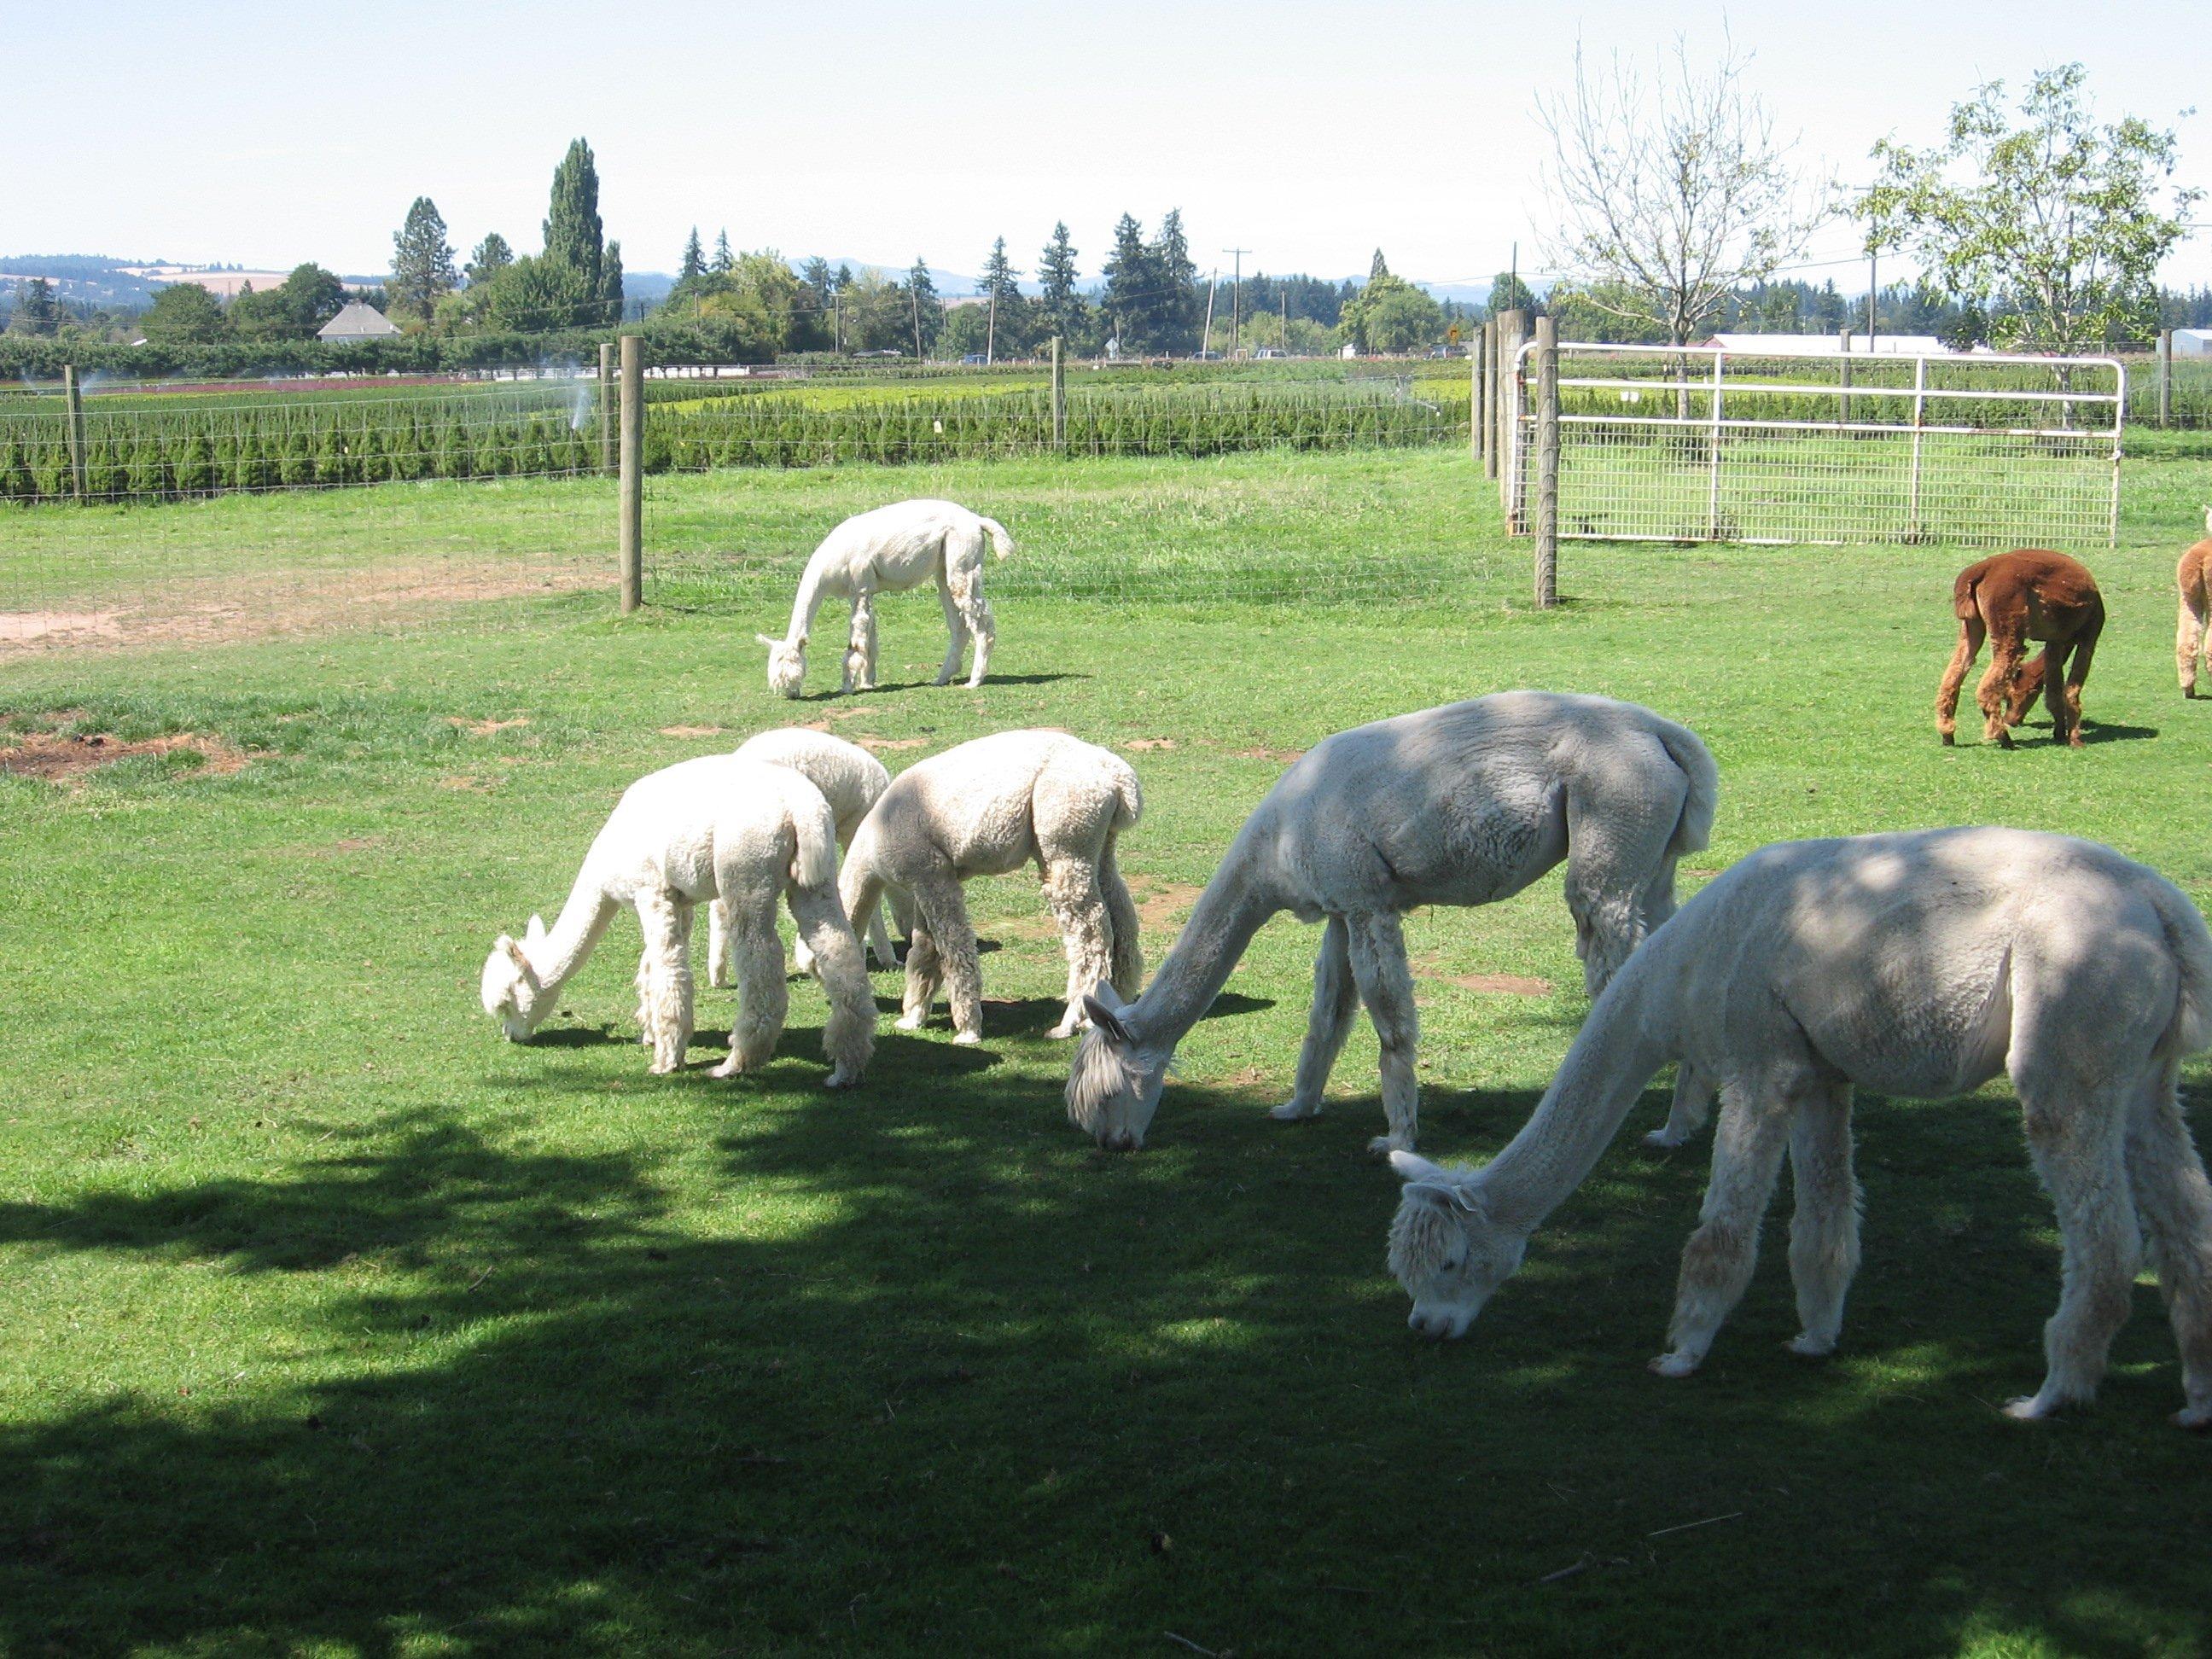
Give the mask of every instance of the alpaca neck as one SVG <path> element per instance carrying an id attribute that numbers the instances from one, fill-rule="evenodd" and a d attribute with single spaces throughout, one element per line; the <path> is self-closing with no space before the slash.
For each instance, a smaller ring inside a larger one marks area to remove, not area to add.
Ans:
<path id="1" fill-rule="evenodd" d="M 611 921 L 618 905 L 607 896 L 588 859 L 555 922 L 544 937 L 525 946 L 539 985 L 538 1008 L 544 1011 L 565 982 L 582 966 Z"/>
<path id="2" fill-rule="evenodd" d="M 1146 990 L 1124 1018 L 1139 1041 L 1149 1046 L 1174 1047 L 1207 1012 L 1261 925 L 1285 907 L 1281 900 L 1249 877 L 1235 848 L 1200 896 L 1188 921 Z"/>
<path id="3" fill-rule="evenodd" d="M 1480 1173 L 1488 1207 L 1502 1224 L 1525 1234 L 1536 1226 L 1580 1185 L 1611 1143 L 1650 1077 L 1679 1050 L 1676 1021 L 1660 994 L 1660 987 L 1676 977 L 1656 961 L 1649 943 L 1624 968 L 1601 997 L 1528 1123 Z"/>
<path id="4" fill-rule="evenodd" d="M 811 562 L 803 575 L 795 599 L 787 636 L 787 644 L 800 644 L 810 635 L 815 618 L 825 599 L 821 572 Z"/>

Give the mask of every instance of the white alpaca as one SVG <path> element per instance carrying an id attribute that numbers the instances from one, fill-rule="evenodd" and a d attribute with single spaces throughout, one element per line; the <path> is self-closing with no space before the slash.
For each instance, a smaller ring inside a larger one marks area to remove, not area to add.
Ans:
<path id="1" fill-rule="evenodd" d="M 1312 1009 L 1291 1100 L 1272 1109 L 1279 1120 L 1313 1117 L 1358 1005 L 1364 1002 L 1381 1042 L 1382 1091 L 1389 1131 L 1376 1149 L 1411 1149 L 1417 1128 L 1416 1011 L 1400 917 L 1418 905 L 1482 905 L 1516 894 L 1565 859 L 1565 893 L 1589 987 L 1599 990 L 1650 931 L 1672 915 L 1677 856 L 1707 845 L 1718 781 L 1712 758 L 1694 733 L 1637 705 L 1595 697 L 1516 690 L 1352 728 L 1326 739 L 1291 768 L 1245 822 L 1150 988 L 1133 1004 L 1103 988 L 1089 1008 L 1093 1027 L 1074 1059 L 1066 1095 L 1070 1119 L 1109 1150 L 1141 1146 L 1175 1048 L 1207 1010 L 1260 926 L 1279 911 L 1328 924 L 1316 969 Z"/>
<path id="2" fill-rule="evenodd" d="M 726 1061 L 711 1073 L 722 1078 L 760 1067 L 772 1054 L 787 1010 L 782 952 L 775 926 L 775 902 L 782 896 L 811 950 L 831 1007 L 823 1036 L 834 1088 L 858 1084 L 872 1048 L 874 1008 L 859 947 L 838 902 L 834 817 L 818 790 L 793 771 L 732 756 L 713 756 L 682 763 L 647 775 L 626 790 L 589 848 L 566 903 L 550 933 L 534 915 L 521 944 L 501 933 L 483 969 L 481 1003 L 511 1042 L 526 1040 L 554 1006 L 560 988 L 582 965 L 622 904 L 635 909 L 646 939 L 638 979 L 641 1021 L 653 1054 L 653 1073 L 672 1073 L 682 1066 L 693 1027 L 693 983 L 687 953 L 694 906 L 718 899 L 730 908 L 742 998 Z"/>
<path id="3" fill-rule="evenodd" d="M 814 785 L 832 810 L 839 846 L 848 848 L 859 827 L 890 782 L 891 774 L 881 762 L 860 745 L 825 733 L 797 727 L 767 730 L 747 740 L 734 751 L 739 757 L 788 768 Z M 709 981 L 717 988 L 729 983 L 728 944 L 730 924 L 726 902 L 718 899 L 710 908 Z M 880 907 L 866 919 L 866 944 L 877 966 L 887 969 L 897 965 Z M 803 937 L 795 942 L 796 965 L 800 973 L 811 972 L 811 954 Z"/>
<path id="4" fill-rule="evenodd" d="M 799 696 L 805 673 L 805 647 L 819 608 L 833 597 L 851 602 L 852 620 L 843 667 L 842 691 L 873 688 L 878 659 L 872 598 L 878 592 L 904 592 L 935 577 L 951 640 L 935 684 L 947 684 L 957 673 L 966 642 L 971 635 L 975 645 L 969 688 L 983 683 L 995 635 L 993 612 L 982 592 L 986 543 L 1002 560 L 1016 550 L 1004 526 L 948 501 L 919 499 L 896 503 L 848 518 L 831 531 L 811 556 L 800 581 L 786 639 L 757 635 L 757 641 L 769 647 L 769 684 L 786 698 Z"/>
<path id="5" fill-rule="evenodd" d="M 1712 882 L 1647 943 L 1601 997 L 1527 1126 L 1484 1168 L 1445 1169 L 1409 1155 L 1392 1159 L 1407 1182 L 1390 1236 L 1389 1267 L 1413 1298 L 1415 1331 L 1455 1338 L 1519 1263 L 1530 1233 L 1589 1174 L 1651 1075 L 1673 1057 L 1718 1082 L 1723 1103 L 1702 1219 L 1683 1251 L 1668 1351 L 1651 1368 L 1669 1377 L 1694 1371 L 1751 1278 L 1761 1218 L 1787 1151 L 1796 1190 L 1789 1255 L 1802 1330 L 1790 1347 L 1815 1357 L 1833 1350 L 1860 1249 L 1850 1114 L 1854 1085 L 1911 1098 L 1954 1097 L 2006 1071 L 2021 1101 L 2033 1163 L 2055 1203 L 2063 1243 L 2063 1296 L 2045 1331 L 2047 1372 L 2039 1391 L 2008 1408 L 2026 1419 L 2091 1399 L 2122 1322 L 2146 1238 L 2179 1344 L 2189 1426 L 2212 1425 L 2212 1191 L 2176 1097 L 2179 1060 L 2212 1042 L 2212 935 L 2188 899 L 2160 876 L 2098 844 L 2053 835 L 1979 827 L 1781 844 L 1756 852 Z"/>
<path id="6" fill-rule="evenodd" d="M 921 762 L 896 778 L 862 825 L 847 855 L 840 886 L 848 916 L 863 916 L 885 891 L 908 896 L 918 911 L 909 940 L 901 1030 L 918 1029 L 927 1018 L 941 981 L 946 984 L 957 1043 L 980 1042 L 981 993 L 975 940 L 961 885 L 975 876 L 1006 874 L 1033 861 L 1041 871 L 1047 902 L 1061 931 L 1068 963 L 1066 1013 L 1051 1036 L 1069 1036 L 1084 1023 L 1084 993 L 1103 981 L 1133 989 L 1143 975 L 1137 912 L 1115 860 L 1117 835 L 1139 822 L 1142 803 L 1136 774 L 1120 757 L 1056 730 L 1023 730 L 975 739 Z"/>

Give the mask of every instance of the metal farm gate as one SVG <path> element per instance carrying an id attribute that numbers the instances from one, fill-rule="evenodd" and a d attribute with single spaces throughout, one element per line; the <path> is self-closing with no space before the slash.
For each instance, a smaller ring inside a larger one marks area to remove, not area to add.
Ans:
<path id="1" fill-rule="evenodd" d="M 1723 348 L 1562 343 L 1556 346 L 1557 536 L 1561 538 L 1814 544 L 1885 541 L 2072 547 L 2111 544 L 2116 535 L 2125 371 L 2116 360 L 1970 354 L 1921 356 L 1824 349 L 1786 355 L 1735 353 Z M 1512 529 L 1527 532 L 1543 456 L 1540 347 L 1532 340 L 1515 355 L 1510 399 L 1511 444 L 1504 492 Z"/>

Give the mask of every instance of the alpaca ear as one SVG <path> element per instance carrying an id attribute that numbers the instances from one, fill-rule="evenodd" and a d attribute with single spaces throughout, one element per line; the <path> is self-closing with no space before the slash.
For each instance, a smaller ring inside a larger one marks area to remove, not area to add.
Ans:
<path id="1" fill-rule="evenodd" d="M 1109 1042 L 1124 1046 L 1133 1046 L 1133 1037 L 1120 1017 L 1119 1009 L 1123 1006 L 1110 986 L 1102 981 L 1092 993 L 1082 998 L 1083 1006 L 1094 1027 L 1101 1031 Z"/>
<path id="2" fill-rule="evenodd" d="M 511 936 L 503 933 L 495 940 L 494 950 L 495 953 L 503 952 L 519 966 L 526 969 L 529 965 L 526 957 L 520 946 Z"/>
<path id="3" fill-rule="evenodd" d="M 1440 1166 L 1409 1151 L 1394 1150 L 1389 1153 L 1388 1161 L 1392 1170 L 1407 1184 L 1422 1183 L 1443 1184 L 1449 1182 L 1448 1173 Z"/>
<path id="4" fill-rule="evenodd" d="M 1476 1191 L 1450 1171 L 1408 1151 L 1393 1151 L 1389 1155 L 1391 1168 L 1405 1181 L 1404 1195 L 1434 1202 L 1471 1214 L 1481 1213 L 1481 1200 Z"/>
<path id="5" fill-rule="evenodd" d="M 535 944 L 544 939 L 546 931 L 541 917 L 534 913 L 530 918 L 526 927 L 525 938 L 526 943 Z"/>
<path id="6" fill-rule="evenodd" d="M 778 647 L 784 642 L 781 640 L 763 634 L 756 633 L 756 639 L 758 643 L 773 650 Z"/>

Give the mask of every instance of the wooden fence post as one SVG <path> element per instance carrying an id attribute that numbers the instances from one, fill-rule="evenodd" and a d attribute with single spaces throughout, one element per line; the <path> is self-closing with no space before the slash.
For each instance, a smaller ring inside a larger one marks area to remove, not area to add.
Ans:
<path id="1" fill-rule="evenodd" d="M 1481 334 L 1483 363 L 1481 377 L 1483 432 L 1481 454 L 1486 478 L 1495 479 L 1498 475 L 1498 446 L 1496 442 L 1498 352 L 1498 327 L 1495 317 L 1485 321 Z"/>
<path id="2" fill-rule="evenodd" d="M 2156 424 L 2162 428 L 2170 423 L 2172 342 L 2172 330 L 2161 330 L 2157 337 L 2155 374 L 2156 393 Z"/>
<path id="3" fill-rule="evenodd" d="M 87 447 L 86 427 L 80 380 L 75 364 L 64 366 L 64 381 L 67 428 L 67 444 L 74 493 L 77 501 L 84 501 L 87 492 Z"/>
<path id="4" fill-rule="evenodd" d="M 1055 453 L 1066 453 L 1066 410 L 1064 370 L 1064 348 L 1061 337 L 1056 335 L 1051 337 L 1051 364 L 1050 396 L 1053 441 Z"/>
<path id="5" fill-rule="evenodd" d="M 615 346 L 612 342 L 602 342 L 599 347 L 598 384 L 598 416 L 601 471 L 605 474 L 613 474 L 617 464 L 614 415 L 616 386 L 615 373 Z"/>
<path id="6" fill-rule="evenodd" d="M 1518 368 L 1520 351 L 1528 337 L 1528 313 L 1515 308 L 1502 314 L 1499 330 L 1498 386 L 1498 432 L 1501 501 L 1506 511 L 1508 533 L 1516 533 L 1522 526 L 1516 489 L 1519 481 L 1518 424 L 1520 398 Z"/>
<path id="7" fill-rule="evenodd" d="M 619 611 L 627 616 L 640 608 L 642 600 L 641 539 L 642 439 L 643 435 L 642 361 L 641 336 L 623 335 L 620 343 L 621 375 L 619 487 Z"/>
<path id="8" fill-rule="evenodd" d="M 1557 606 L 1558 478 L 1560 447 L 1559 369 L 1555 319 L 1545 314 L 1535 321 L 1538 392 L 1536 416 L 1536 468 L 1534 517 L 1535 560 L 1535 603 L 1540 610 Z"/>
<path id="9" fill-rule="evenodd" d="M 1485 408 L 1483 396 L 1483 381 L 1485 358 L 1483 331 L 1478 326 L 1469 334 L 1470 458 L 1477 465 L 1481 463 L 1485 449 L 1484 436 Z"/>

